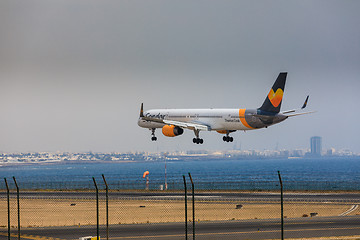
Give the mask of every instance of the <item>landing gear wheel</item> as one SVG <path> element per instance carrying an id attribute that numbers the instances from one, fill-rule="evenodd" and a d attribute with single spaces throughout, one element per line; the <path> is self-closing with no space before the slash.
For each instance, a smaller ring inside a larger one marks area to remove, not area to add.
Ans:
<path id="1" fill-rule="evenodd" d="M 196 137 L 194 138 L 193 139 L 193 143 L 199 144 L 203 144 L 204 140 L 203 142 L 203 139 L 199 138 L 199 131 L 201 130 L 195 130 L 194 128 L 194 132 Z"/>
<path id="2" fill-rule="evenodd" d="M 223 141 L 228 142 L 233 142 L 233 137 L 228 136 L 224 136 L 223 139 Z"/>
<path id="3" fill-rule="evenodd" d="M 193 143 L 199 144 L 203 144 L 204 140 L 203 142 L 203 139 L 199 138 L 193 138 Z"/>
<path id="4" fill-rule="evenodd" d="M 157 141 L 157 137 L 152 137 L 151 140 L 153 141 Z"/>

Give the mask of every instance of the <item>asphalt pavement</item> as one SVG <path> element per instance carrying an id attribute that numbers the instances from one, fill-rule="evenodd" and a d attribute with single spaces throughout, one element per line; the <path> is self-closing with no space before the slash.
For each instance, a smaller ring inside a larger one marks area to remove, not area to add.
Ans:
<path id="1" fill-rule="evenodd" d="M 263 220 L 258 219 L 254 220 L 230 221 L 208 222 L 196 222 L 196 239 L 279 239 L 281 235 L 280 230 L 280 219 Z M 336 217 L 321 217 L 285 219 L 285 238 L 298 238 L 360 235 L 360 216 L 338 216 Z M 145 224 L 111 225 L 109 231 L 109 239 L 114 240 L 119 239 L 158 239 L 162 240 L 179 239 L 185 239 L 185 223 L 160 223 L 156 224 Z M 80 226 L 75 227 L 22 228 L 22 239 L 30 239 L 34 240 L 59 238 L 60 239 L 77 239 L 84 236 L 96 236 L 96 226 Z M 246 201 L 261 202 L 280 202 L 280 194 L 275 192 L 197 192 L 195 196 L 197 200 L 218 201 L 237 201 L 242 202 Z M 360 193 L 302 193 L 287 193 L 283 196 L 285 201 L 289 201 L 318 202 L 323 203 L 328 202 L 352 204 L 360 204 Z M 95 199 L 95 192 L 71 191 L 22 191 L 19 195 L 23 198 L 46 199 Z M 109 192 L 110 199 L 137 199 L 152 200 L 157 199 L 176 200 L 183 199 L 183 192 L 128 192 L 116 192 Z M 7 239 L 7 229 L 4 227 L 0 227 L 0 240 Z M 106 239 L 106 234 L 105 227 L 101 225 L 100 232 L 101 239 Z M 188 223 L 188 231 L 189 239 L 192 239 L 192 223 Z M 0 192 L 0 198 L 6 198 L 6 192 Z M 13 237 L 16 237 L 17 231 L 13 228 L 11 231 Z M 104 192 L 101 192 L 100 197 L 104 198 Z M 11 197 L 16 197 L 16 194 L 12 193 Z"/>
<path id="2" fill-rule="evenodd" d="M 280 219 L 270 220 L 254 220 L 232 221 L 204 222 L 196 223 L 196 239 L 204 240 L 221 239 L 279 239 L 281 235 L 280 228 Z M 284 228 L 284 238 L 298 238 L 348 236 L 360 235 L 360 216 L 347 216 L 345 217 L 323 217 L 303 218 L 285 219 Z M 119 239 L 153 239 L 168 240 L 185 239 L 185 223 L 163 223 L 161 224 L 140 224 L 118 225 L 111 225 L 109 229 L 109 239 L 114 240 Z M 68 240 L 86 236 L 96 236 L 96 226 L 82 226 L 78 227 L 64 227 L 42 228 L 25 228 L 21 230 L 23 239 L 50 239 L 56 238 Z M 188 223 L 188 237 L 192 240 L 193 234 L 192 223 Z M 104 226 L 100 227 L 100 235 L 101 239 L 106 239 L 106 231 Z M 7 229 L 0 229 L 0 239 L 5 239 L 4 234 Z M 16 230 L 12 229 L 12 234 L 16 235 Z"/>

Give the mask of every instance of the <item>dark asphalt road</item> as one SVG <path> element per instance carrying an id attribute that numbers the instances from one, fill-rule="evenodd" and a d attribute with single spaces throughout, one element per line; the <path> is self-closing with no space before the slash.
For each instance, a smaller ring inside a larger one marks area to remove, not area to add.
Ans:
<path id="1" fill-rule="evenodd" d="M 225 221 L 219 222 L 204 222 L 196 223 L 196 239 L 204 240 L 221 239 L 280 239 L 280 219 L 275 220 Z M 349 216 L 345 217 L 321 217 L 307 218 L 285 219 L 285 238 L 301 238 L 316 237 L 347 236 L 360 235 L 360 216 Z M 152 239 L 169 240 L 184 239 L 184 223 L 167 223 L 165 224 L 149 224 L 121 225 L 111 226 L 109 238 L 113 240 L 119 239 Z M 96 226 L 82 226 L 80 227 L 67 227 L 45 228 L 22 229 L 22 233 L 28 236 L 32 234 L 32 239 L 37 239 L 41 237 L 68 239 L 77 239 L 83 236 L 96 236 Z M 106 239 L 106 231 L 102 225 L 100 232 L 101 239 Z M 190 222 L 189 227 L 189 239 L 192 239 L 192 225 Z M 4 235 L 6 229 L 1 229 L 0 239 L 6 239 Z M 12 230 L 12 234 L 16 234 L 16 230 Z"/>

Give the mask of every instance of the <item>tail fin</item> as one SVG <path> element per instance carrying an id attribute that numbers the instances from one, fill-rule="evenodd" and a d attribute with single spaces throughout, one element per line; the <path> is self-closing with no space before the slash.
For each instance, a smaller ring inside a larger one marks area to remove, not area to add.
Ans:
<path id="1" fill-rule="evenodd" d="M 287 72 L 281 72 L 278 76 L 268 95 L 265 100 L 263 104 L 263 105 L 258 109 L 266 112 L 275 113 L 279 113 L 280 111 L 285 85 L 287 74 Z"/>

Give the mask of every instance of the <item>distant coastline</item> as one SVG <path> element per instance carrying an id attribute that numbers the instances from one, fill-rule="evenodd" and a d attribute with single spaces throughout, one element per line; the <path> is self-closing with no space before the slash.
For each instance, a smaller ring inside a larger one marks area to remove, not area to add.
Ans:
<path id="1" fill-rule="evenodd" d="M 238 160 L 264 159 L 286 159 L 293 161 L 300 159 L 344 159 L 351 158 L 360 160 L 360 154 L 356 154 L 349 152 L 341 152 L 328 155 L 328 154 L 321 156 L 313 156 L 307 152 L 298 150 L 292 151 L 268 151 L 270 150 L 262 151 L 250 150 L 242 151 L 238 150 L 224 151 L 206 151 L 171 152 L 147 153 L 149 152 L 119 153 L 94 153 L 90 152 L 80 153 L 58 152 L 54 153 L 50 152 L 30 153 L 0 153 L 0 167 L 23 165 L 65 164 L 77 164 L 82 163 L 86 164 L 95 163 L 118 163 L 147 162 L 198 161 Z"/>
<path id="2" fill-rule="evenodd" d="M 155 161 L 145 160 L 137 154 L 141 160 L 121 161 L 62 161 L 30 164 L 24 163 L 9 165 L 0 168 L 0 177 L 10 179 L 15 176 L 23 189 L 93 189 L 92 176 L 102 182 L 101 175 L 105 175 L 112 189 L 144 189 L 145 183 L 143 176 L 144 171 L 150 171 L 150 190 L 158 190 L 165 185 L 165 170 L 169 190 L 183 189 L 182 176 L 191 173 L 198 189 L 209 190 L 278 190 L 278 170 L 282 174 L 287 190 L 308 191 L 312 190 L 351 191 L 360 191 L 360 157 L 344 157 L 298 158 L 294 159 L 262 157 L 235 158 L 214 158 L 203 156 L 195 158 L 173 158 L 166 156 Z M 3 180 L 0 189 L 5 187 Z"/>

